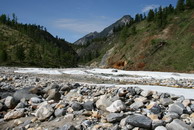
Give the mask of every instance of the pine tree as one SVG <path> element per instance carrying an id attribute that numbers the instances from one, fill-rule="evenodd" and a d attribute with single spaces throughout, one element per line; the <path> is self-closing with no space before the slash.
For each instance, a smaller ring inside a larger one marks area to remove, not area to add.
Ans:
<path id="1" fill-rule="evenodd" d="M 3 51 L 0 51 L 0 61 L 2 62 L 6 62 L 7 60 L 7 52 L 5 50 L 1 50 Z"/>
<path id="2" fill-rule="evenodd" d="M 161 6 L 160 5 L 159 9 L 156 21 L 157 21 L 158 27 L 161 27 L 163 24 L 163 11 Z"/>
<path id="3" fill-rule="evenodd" d="M 12 15 L 13 19 L 12 20 L 12 24 L 16 24 L 17 22 L 17 18 L 14 12 Z"/>
<path id="4" fill-rule="evenodd" d="M 137 14 L 135 16 L 135 22 L 140 22 L 141 21 L 140 16 L 141 15 Z"/>
<path id="5" fill-rule="evenodd" d="M 178 0 L 176 7 L 176 10 L 179 11 L 184 11 L 184 0 Z"/>
<path id="6" fill-rule="evenodd" d="M 143 19 L 144 21 L 147 17 L 145 13 L 144 12 Z"/>
<path id="7" fill-rule="evenodd" d="M 36 48 L 35 44 L 32 44 L 30 48 L 29 49 L 27 57 L 28 60 L 33 63 L 35 61 L 37 53 L 36 52 L 37 48 Z"/>
<path id="8" fill-rule="evenodd" d="M 7 16 L 4 14 L 3 13 L 0 17 L 0 22 L 4 23 L 5 24 L 7 20 Z"/>
<path id="9" fill-rule="evenodd" d="M 154 11 L 151 9 L 148 14 L 147 19 L 149 21 L 153 21 L 154 19 L 154 15 L 155 17 Z"/>
<path id="10" fill-rule="evenodd" d="M 166 25 L 167 21 L 167 11 L 166 10 L 168 9 L 164 8 L 164 9 L 160 6 L 158 11 L 156 21 L 159 28 L 162 28 Z"/>
<path id="11" fill-rule="evenodd" d="M 137 33 L 136 26 L 133 26 L 131 29 L 131 33 L 134 35 Z"/>
<path id="12" fill-rule="evenodd" d="M 167 13 L 170 14 L 174 12 L 174 7 L 172 5 L 171 3 L 167 9 Z"/>
<path id="13" fill-rule="evenodd" d="M 186 0 L 186 8 L 190 9 L 194 8 L 194 0 Z"/>
<path id="14" fill-rule="evenodd" d="M 16 49 L 16 57 L 19 61 L 23 61 L 25 58 L 24 48 L 20 45 L 21 46 L 17 46 Z"/>
<path id="15" fill-rule="evenodd" d="M 125 43 L 128 36 L 128 28 L 125 26 L 122 30 L 120 34 L 120 38 L 121 42 Z"/>
<path id="16" fill-rule="evenodd" d="M 138 16 L 140 17 L 140 21 L 144 20 L 143 15 L 141 14 Z"/>

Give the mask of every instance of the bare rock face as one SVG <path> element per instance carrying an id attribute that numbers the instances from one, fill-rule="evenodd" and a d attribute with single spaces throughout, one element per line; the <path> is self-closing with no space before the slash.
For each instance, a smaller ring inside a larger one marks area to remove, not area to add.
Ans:
<path id="1" fill-rule="evenodd" d="M 37 110 L 35 114 L 35 115 L 38 119 L 42 121 L 43 120 L 47 119 L 48 118 L 53 114 L 54 110 L 49 104 L 45 105 L 44 105 L 37 109 Z"/>
<path id="2" fill-rule="evenodd" d="M 24 109 L 15 109 L 17 110 L 13 110 L 9 112 L 4 116 L 4 120 L 7 120 L 19 118 L 23 116 L 24 116 Z"/>

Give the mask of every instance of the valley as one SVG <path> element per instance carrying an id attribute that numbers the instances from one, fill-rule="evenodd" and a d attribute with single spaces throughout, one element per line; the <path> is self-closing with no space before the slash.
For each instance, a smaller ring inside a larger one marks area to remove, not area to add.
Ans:
<path id="1" fill-rule="evenodd" d="M 174 2 L 152 0 L 143 2 L 123 0 L 122 2 L 114 0 L 82 2 L 84 1 L 60 1 L 56 2 L 50 1 L 46 3 L 42 1 L 35 2 L 22 0 L 16 2 L 2 1 L 3 9 L 5 13 L 0 14 L 0 130 L 194 130 L 194 0 L 171 0 Z M 13 12 L 10 16 L 10 11 L 15 11 L 21 18 L 18 18 Z M 64 38 L 59 38 L 62 36 L 72 41 L 70 42 Z M 43 23 L 45 27 L 36 23 Z"/>

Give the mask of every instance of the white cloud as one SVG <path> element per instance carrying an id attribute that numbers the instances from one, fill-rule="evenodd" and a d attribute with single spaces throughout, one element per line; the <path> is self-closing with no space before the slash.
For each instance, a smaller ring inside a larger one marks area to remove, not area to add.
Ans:
<path id="1" fill-rule="evenodd" d="M 149 5 L 145 6 L 142 10 L 142 12 L 146 12 L 150 10 L 150 9 L 154 9 L 159 7 L 159 5 Z"/>
<path id="2" fill-rule="evenodd" d="M 97 20 L 93 19 L 95 20 L 90 19 L 90 20 L 74 19 L 70 19 L 66 18 L 62 19 L 59 19 L 54 22 L 54 26 L 58 28 L 67 30 L 81 34 L 84 34 L 96 31 L 98 31 L 98 32 L 102 30 L 108 25 L 111 24 L 106 21 L 104 21 L 105 17 L 104 16 L 102 17 L 101 18 Z"/>

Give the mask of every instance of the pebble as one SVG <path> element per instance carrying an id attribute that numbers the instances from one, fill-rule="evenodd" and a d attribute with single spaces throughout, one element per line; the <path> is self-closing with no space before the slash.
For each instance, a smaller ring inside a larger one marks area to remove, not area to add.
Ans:
<path id="1" fill-rule="evenodd" d="M 169 129 L 173 130 L 192 129 L 194 125 L 194 103 L 193 99 L 186 99 L 182 96 L 178 96 L 167 93 L 160 93 L 148 90 L 143 90 L 137 87 L 130 87 L 122 88 L 98 86 L 99 85 L 92 85 L 81 83 L 75 83 L 72 81 L 69 83 L 62 81 L 44 78 L 26 76 L 22 75 L 22 76 L 5 76 L 2 81 L 0 80 L 0 88 L 6 90 L 13 90 L 13 96 L 2 96 L 2 100 L 0 100 L 0 118 L 3 118 L 6 122 L 15 118 L 14 122 L 15 126 L 22 127 L 26 129 L 49 129 L 50 123 L 55 122 L 51 125 L 58 126 L 56 125 L 65 119 L 65 125 L 59 129 L 71 130 L 84 128 L 85 129 L 90 129 L 94 130 L 99 129 L 110 129 L 114 130 L 125 129 L 123 130 L 132 129 L 136 130 L 146 129 L 165 130 Z M 142 79 L 141 81 L 133 80 L 131 82 L 139 84 L 153 84 L 157 83 L 160 85 L 167 85 L 171 84 L 180 86 L 184 86 L 185 82 L 192 83 L 188 80 L 164 79 L 159 80 L 154 78 L 152 79 Z M 34 117 L 29 120 L 22 122 L 19 117 Z M 41 127 L 42 122 L 48 123 L 48 126 Z M 1 73 L 0 78 L 1 79 Z"/>

